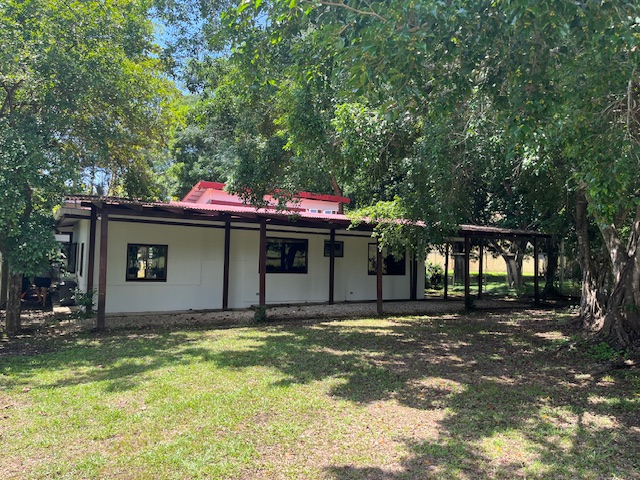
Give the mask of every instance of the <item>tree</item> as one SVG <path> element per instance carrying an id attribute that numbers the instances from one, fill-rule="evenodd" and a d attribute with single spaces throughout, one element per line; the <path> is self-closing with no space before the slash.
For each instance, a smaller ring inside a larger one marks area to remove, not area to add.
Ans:
<path id="1" fill-rule="evenodd" d="M 560 234 L 572 229 L 560 225 L 567 217 L 566 198 L 575 198 L 574 217 L 583 274 L 582 316 L 585 325 L 621 346 L 629 346 L 640 337 L 638 244 L 640 236 L 640 178 L 637 174 L 640 143 L 639 14 L 636 2 L 575 2 L 567 0 L 492 2 L 484 0 L 375 2 L 308 0 L 241 0 L 224 5 L 221 19 L 206 25 L 213 45 L 229 49 L 240 73 L 254 79 L 253 85 L 277 87 L 283 83 L 283 70 L 296 91 L 310 96 L 310 106 L 332 104 L 317 124 L 318 138 L 337 140 L 339 147 L 348 151 L 370 143 L 357 141 L 367 123 L 340 121 L 338 106 L 345 105 L 341 113 L 363 109 L 391 122 L 404 118 L 412 128 L 403 152 L 388 167 L 404 187 L 391 206 L 383 203 L 380 208 L 390 214 L 401 212 L 432 226 L 427 234 L 433 239 L 449 231 L 460 218 L 477 216 L 489 221 L 521 209 L 527 226 L 559 225 Z M 306 152 L 316 139 L 292 130 L 288 143 Z M 464 197 L 473 199 L 467 209 L 442 199 Z M 366 161 L 367 156 L 360 156 L 354 172 L 366 172 Z M 525 178 L 540 178 L 540 188 L 527 188 Z M 345 127 L 339 135 L 327 134 L 327 125 Z M 514 184 L 501 189 L 496 179 L 516 179 Z M 253 144 L 246 147 L 252 160 L 261 158 Z M 286 52 L 286 62 L 275 61 L 274 52 Z M 280 166 L 281 156 L 267 156 L 273 166 Z M 319 78 L 330 89 L 312 89 Z M 489 198 L 488 208 L 472 208 Z M 491 128 L 501 140 L 493 145 Z M 255 172 L 252 161 L 242 167 Z M 351 160 L 336 156 L 338 165 Z"/>
<path id="2" fill-rule="evenodd" d="M 512 153 L 524 148 L 531 152 L 546 151 L 548 146 L 560 146 L 561 157 L 556 157 L 568 175 L 563 183 L 578 192 L 577 223 L 583 261 L 583 315 L 585 323 L 600 330 L 605 337 L 627 347 L 640 336 L 640 319 L 638 315 L 637 281 L 638 213 L 638 100 L 638 6 L 633 2 L 576 3 L 567 1 L 515 2 L 460 1 L 454 2 L 317 2 L 242 2 L 229 16 L 234 44 L 238 46 L 248 31 L 263 27 L 274 42 L 310 31 L 320 48 L 336 48 L 336 73 L 346 79 L 344 90 L 357 90 L 374 98 L 387 95 L 386 105 L 398 115 L 407 110 L 413 115 L 455 111 L 464 101 L 479 95 L 487 96 L 505 126 L 506 150 Z M 596 224 L 609 257 L 608 266 L 612 274 L 611 293 L 600 307 L 591 300 L 603 296 L 602 283 L 590 281 L 595 272 L 586 226 Z M 250 53 L 259 60 L 264 47 L 254 47 Z M 539 155 L 519 158 L 541 165 Z M 300 70 L 307 72 L 314 67 L 305 65 Z"/>
<path id="3" fill-rule="evenodd" d="M 270 61 L 248 66 L 226 58 L 208 59 L 190 64 L 189 73 L 190 85 L 198 88 L 199 100 L 192 105 L 187 127 L 177 133 L 174 144 L 175 164 L 170 167 L 169 175 L 176 179 L 179 186 L 178 196 L 183 195 L 198 179 L 209 178 L 227 182 L 229 188 L 256 204 L 260 203 L 265 194 L 274 194 L 282 200 L 289 200 L 294 192 L 304 190 L 350 196 L 355 203 L 365 205 L 374 200 L 392 199 L 402 183 L 396 173 L 403 170 L 391 166 L 402 159 L 411 142 L 405 140 L 416 132 L 410 122 L 389 120 L 380 115 L 378 110 L 362 103 L 352 103 L 335 93 L 334 79 L 326 72 L 331 70 L 330 62 L 323 57 L 323 64 L 318 66 L 318 75 L 308 82 L 300 82 L 289 75 L 288 70 L 298 68 L 291 63 L 293 49 L 309 48 L 304 40 L 296 39 L 270 53 Z M 267 83 L 255 80 L 266 77 L 271 78 Z M 370 175 L 374 168 L 377 175 Z"/>
<path id="4" fill-rule="evenodd" d="M 140 159 L 140 153 L 156 144 L 167 127 L 165 107 L 175 91 L 163 74 L 163 67 L 152 42 L 153 26 L 148 14 L 151 3 L 127 0 L 95 1 L 27 0 L 7 0 L 0 7 L 0 36 L 4 39 L 0 56 L 0 184 L 2 199 L 0 206 L 0 252 L 8 261 L 11 275 L 7 317 L 7 331 L 12 333 L 20 329 L 20 281 L 23 274 L 33 275 L 53 245 L 52 209 L 69 186 L 80 184 L 82 171 L 88 167 L 112 168 L 117 165 L 126 171 Z"/>

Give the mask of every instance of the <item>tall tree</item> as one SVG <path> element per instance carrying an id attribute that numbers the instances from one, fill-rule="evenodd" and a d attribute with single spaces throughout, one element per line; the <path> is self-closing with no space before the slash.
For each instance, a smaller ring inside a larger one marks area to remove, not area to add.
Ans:
<path id="1" fill-rule="evenodd" d="M 21 275 L 34 275 L 53 245 L 52 207 L 59 202 L 68 185 L 79 185 L 84 168 L 94 166 L 113 168 L 116 164 L 125 169 L 138 161 L 139 153 L 160 140 L 167 126 L 165 106 L 175 91 L 165 77 L 153 43 L 153 25 L 148 15 L 152 3 L 128 0 L 84 1 L 39 0 L 6 0 L 0 5 L 0 37 L 4 39 L 0 55 L 0 184 L 2 199 L 0 206 L 0 253 L 8 260 L 11 276 L 6 328 L 11 334 L 19 329 Z"/>
<path id="2" fill-rule="evenodd" d="M 495 206 L 501 215 L 529 194 L 530 220 L 559 212 L 561 201 L 545 205 L 535 198 L 558 197 L 552 187 L 562 186 L 562 193 L 575 192 L 575 218 L 583 275 L 582 315 L 586 327 L 594 329 L 613 342 L 627 347 L 640 338 L 639 257 L 640 226 L 639 119 L 640 16 L 637 1 L 576 2 L 569 0 L 511 1 L 470 0 L 402 0 L 395 2 L 300 0 L 237 0 L 212 24 L 216 46 L 225 38 L 241 71 L 250 73 L 260 85 L 279 84 L 281 70 L 273 60 L 273 51 L 284 47 L 288 56 L 286 75 L 303 88 L 328 71 L 336 106 L 343 103 L 375 108 L 382 119 L 411 118 L 410 124 L 422 126 L 423 136 L 408 136 L 414 160 L 388 165 L 417 188 L 399 198 L 399 208 L 380 206 L 389 213 L 406 213 L 435 225 L 450 225 L 465 212 L 457 211 L 457 202 L 439 202 L 439 181 L 469 179 L 450 183 L 452 193 L 480 182 L 474 192 L 497 198 L 496 177 L 481 177 L 488 169 L 478 168 L 477 148 L 469 148 L 469 124 L 479 110 L 470 108 L 480 100 L 491 108 L 493 122 L 501 136 L 501 151 L 492 154 L 502 167 L 556 180 L 545 189 L 523 191 Z M 413 182 L 407 173 L 422 172 L 423 185 Z M 416 203 L 415 193 L 420 185 L 425 193 Z M 452 152 L 459 162 L 453 163 L 447 158 Z M 357 141 L 343 144 L 357 147 Z"/>
<path id="3" fill-rule="evenodd" d="M 621 345 L 629 345 L 640 337 L 640 318 L 638 306 L 638 238 L 640 234 L 638 155 L 638 6 L 633 2 L 574 2 L 559 0 L 532 2 L 492 2 L 475 0 L 448 2 L 317 2 L 242 3 L 230 16 L 240 39 L 247 24 L 254 28 L 266 14 L 265 28 L 277 39 L 296 25 L 295 36 L 310 28 L 324 44 L 338 45 L 339 67 L 350 74 L 348 88 L 389 92 L 389 105 L 413 111 L 436 108 L 449 110 L 479 92 L 489 97 L 505 123 L 509 149 L 524 146 L 534 152 L 550 143 L 562 146 L 562 160 L 578 193 L 577 220 L 583 267 L 583 315 L 585 323 Z M 609 257 L 608 266 L 612 274 L 611 290 L 601 306 L 590 301 L 603 295 L 591 278 L 596 274 L 584 225 L 596 224 Z M 527 160 L 538 163 L 536 155 Z"/>

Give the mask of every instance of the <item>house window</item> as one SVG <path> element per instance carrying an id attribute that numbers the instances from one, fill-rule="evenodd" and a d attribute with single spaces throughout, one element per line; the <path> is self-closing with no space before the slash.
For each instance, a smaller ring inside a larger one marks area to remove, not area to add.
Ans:
<path id="1" fill-rule="evenodd" d="M 168 245 L 156 245 L 128 244 L 127 249 L 127 264 L 126 281 L 166 281 L 167 277 L 167 261 Z"/>
<path id="2" fill-rule="evenodd" d="M 267 238 L 266 247 L 266 273 L 307 273 L 308 239 Z"/>
<path id="3" fill-rule="evenodd" d="M 84 250 L 85 244 L 83 243 L 81 243 L 80 253 L 79 270 L 79 275 L 82 276 L 83 276 L 84 255 Z"/>
<path id="4" fill-rule="evenodd" d="M 344 242 L 340 241 L 334 241 L 334 257 L 344 257 Z M 328 240 L 324 240 L 324 256 L 329 258 L 331 251 L 331 242 Z"/>
<path id="5" fill-rule="evenodd" d="M 384 248 L 382 254 L 382 271 L 383 275 L 397 275 L 401 276 L 406 274 L 406 259 L 404 253 L 399 256 L 395 256 L 387 252 Z M 368 275 L 376 275 L 377 271 L 377 245 L 372 243 L 368 247 Z"/>
<path id="6" fill-rule="evenodd" d="M 66 263 L 65 268 L 68 273 L 76 273 L 76 263 L 77 247 L 77 243 L 63 243 L 62 251 L 66 259 Z"/>

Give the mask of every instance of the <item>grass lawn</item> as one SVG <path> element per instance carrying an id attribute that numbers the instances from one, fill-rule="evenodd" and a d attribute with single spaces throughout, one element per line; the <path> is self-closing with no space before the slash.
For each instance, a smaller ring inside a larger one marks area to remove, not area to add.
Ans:
<path id="1" fill-rule="evenodd" d="M 326 479 L 523 478 L 640 479 L 640 373 L 637 369 L 607 370 L 604 359 L 610 353 L 602 346 L 575 349 L 576 331 L 565 322 L 570 316 L 545 310 L 423 317 L 292 323 L 229 329 L 140 330 L 103 334 L 70 334 L 0 342 L 0 475 L 1 479 L 56 478 L 167 478 Z"/>
<path id="2" fill-rule="evenodd" d="M 509 297 L 527 296 L 532 297 L 534 294 L 534 276 L 527 274 L 523 275 L 523 285 L 520 289 L 510 287 L 506 279 L 506 273 L 491 272 L 483 273 L 483 294 L 488 296 Z M 561 288 L 559 284 L 555 285 L 564 295 L 573 296 L 580 296 L 581 283 L 566 279 Z M 452 297 L 464 297 L 464 284 L 459 282 L 454 285 L 450 274 L 448 289 L 448 294 Z M 433 298 L 442 298 L 444 290 L 441 284 L 438 288 L 427 288 L 426 291 L 427 296 Z M 472 295 L 477 295 L 478 291 L 478 273 L 470 275 L 470 290 Z M 544 287 L 545 283 L 544 278 L 539 278 L 539 286 L 541 293 Z"/>

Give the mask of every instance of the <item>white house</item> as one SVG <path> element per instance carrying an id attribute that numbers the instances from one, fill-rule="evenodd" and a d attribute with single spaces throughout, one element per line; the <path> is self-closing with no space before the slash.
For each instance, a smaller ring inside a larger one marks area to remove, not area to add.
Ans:
<path id="1" fill-rule="evenodd" d="M 346 302 L 377 300 L 380 309 L 382 300 L 407 300 L 424 298 L 424 261 L 408 254 L 398 258 L 378 252 L 371 225 L 364 224 L 355 229 L 347 229 L 352 222 L 341 211 L 340 204 L 349 202 L 348 198 L 301 192 L 285 211 L 270 207 L 257 209 L 225 191 L 222 183 L 200 181 L 180 202 L 144 202 L 112 197 L 80 196 L 68 197 L 56 216 L 59 231 L 71 233 L 70 255 L 73 273 L 81 290 L 98 290 L 98 328 L 108 314 L 247 308 L 255 305 Z"/>

